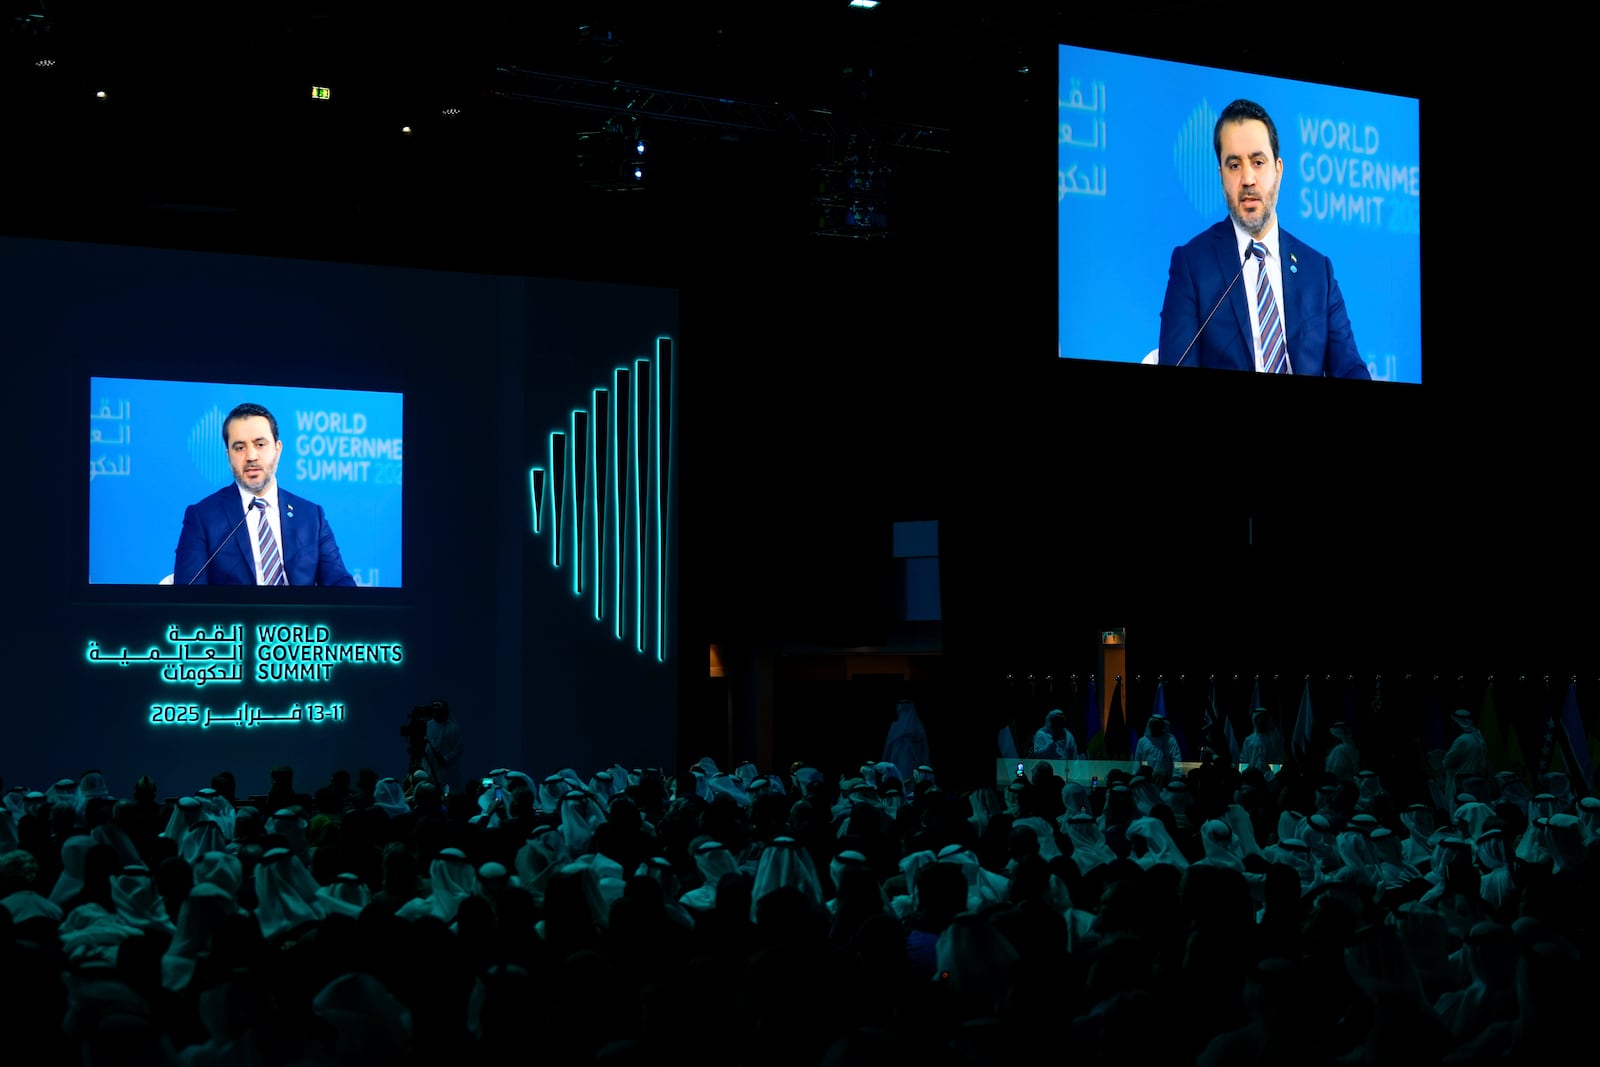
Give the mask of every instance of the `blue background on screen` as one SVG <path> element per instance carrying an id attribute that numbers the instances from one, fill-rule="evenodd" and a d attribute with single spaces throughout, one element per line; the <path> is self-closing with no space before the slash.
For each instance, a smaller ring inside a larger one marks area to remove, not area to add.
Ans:
<path id="1" fill-rule="evenodd" d="M 1277 209 L 1280 226 L 1332 259 L 1358 344 L 1375 379 L 1422 382 L 1421 327 L 1419 110 L 1415 99 L 1063 46 L 1059 48 L 1058 206 L 1059 356 L 1136 363 L 1157 347 L 1170 252 L 1226 216 L 1213 143 L 1215 117 L 1230 101 L 1243 97 L 1261 104 L 1276 123 L 1284 166 Z"/>
<path id="2" fill-rule="evenodd" d="M 402 585 L 402 395 L 397 393 L 104 378 L 92 378 L 89 390 L 89 583 L 151 584 L 171 573 L 184 509 L 233 481 L 218 425 L 236 404 L 247 401 L 263 405 L 276 417 L 283 446 L 277 469 L 278 485 L 323 507 L 347 568 L 361 585 L 395 587 Z"/>

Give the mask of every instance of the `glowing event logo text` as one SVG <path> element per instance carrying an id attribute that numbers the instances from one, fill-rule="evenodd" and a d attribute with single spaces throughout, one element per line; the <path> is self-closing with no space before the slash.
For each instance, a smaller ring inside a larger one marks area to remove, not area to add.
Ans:
<path id="1" fill-rule="evenodd" d="M 285 708 L 267 708 L 245 701 L 224 711 L 194 703 L 165 703 L 151 704 L 149 722 L 154 725 L 190 725 L 205 729 L 215 725 L 228 725 L 244 728 L 273 724 L 343 722 L 345 718 L 345 707 L 343 703 L 296 702 Z"/>
<path id="2" fill-rule="evenodd" d="M 243 625 L 235 623 L 230 630 L 218 625 L 209 632 L 201 626 L 192 634 L 186 636 L 176 624 L 167 629 L 166 638 L 170 647 L 166 649 L 152 644 L 147 651 L 131 650 L 125 645 L 119 650 L 102 649 L 97 641 L 89 640 L 85 659 L 94 664 L 114 664 L 119 666 L 148 665 L 159 667 L 162 679 L 173 684 L 189 684 L 198 688 L 210 684 L 242 683 L 245 660 L 244 643 L 245 631 Z"/>
<path id="3" fill-rule="evenodd" d="M 256 682 L 273 683 L 332 680 L 335 667 L 348 664 L 372 664 L 398 667 L 404 660 L 404 648 L 399 642 L 335 641 L 330 627 L 320 624 L 260 624 L 255 627 L 253 655 L 246 652 L 246 627 L 237 623 L 230 627 L 197 628 L 193 634 L 184 634 L 178 625 L 166 629 L 167 648 L 152 644 L 146 652 L 124 646 L 114 651 L 90 639 L 85 656 L 90 663 L 115 665 L 123 667 L 146 665 L 158 668 L 163 682 L 200 688 L 207 685 L 241 684 L 247 675 Z"/>
<path id="4" fill-rule="evenodd" d="M 324 625 L 262 624 L 257 627 L 254 680 L 268 682 L 299 681 L 329 681 L 335 666 L 348 663 L 399 665 L 403 660 L 403 648 L 399 643 L 335 642 L 329 627 Z"/>

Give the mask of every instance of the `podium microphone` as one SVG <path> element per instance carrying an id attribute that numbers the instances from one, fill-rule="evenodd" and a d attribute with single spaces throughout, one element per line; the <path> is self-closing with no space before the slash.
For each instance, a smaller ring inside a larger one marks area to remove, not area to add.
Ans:
<path id="1" fill-rule="evenodd" d="M 227 536 L 222 538 L 222 543 L 216 547 L 216 551 L 206 557 L 205 561 L 195 573 L 195 577 L 190 578 L 184 585 L 194 585 L 196 577 L 200 577 L 211 564 L 211 560 L 216 559 L 216 552 L 221 552 L 223 546 L 234 539 L 234 534 L 238 534 L 238 527 L 245 525 L 246 518 L 250 518 L 250 509 L 246 507 L 245 514 L 238 516 L 238 521 L 231 530 L 227 531 Z M 1243 270 L 1242 266 L 1239 270 Z M 1194 345 L 1194 342 L 1189 343 Z"/>
<path id="2" fill-rule="evenodd" d="M 1245 265 L 1252 256 L 1251 247 L 1247 247 L 1239 268 L 1200 326 L 1180 357 L 1173 365 L 1180 366 L 1213 316 L 1241 276 Z"/>

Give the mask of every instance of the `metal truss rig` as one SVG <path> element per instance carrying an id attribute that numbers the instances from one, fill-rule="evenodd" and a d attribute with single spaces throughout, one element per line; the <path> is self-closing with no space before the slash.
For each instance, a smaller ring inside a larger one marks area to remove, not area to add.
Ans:
<path id="1" fill-rule="evenodd" d="M 882 147 L 903 148 L 942 154 L 950 153 L 950 131 L 938 127 L 843 113 L 820 108 L 800 109 L 687 93 L 616 81 L 607 81 L 540 72 L 518 67 L 497 67 L 494 95 L 506 99 L 622 116 L 635 115 L 657 122 L 683 123 L 776 140 L 808 140 L 837 142 L 855 137 Z"/>

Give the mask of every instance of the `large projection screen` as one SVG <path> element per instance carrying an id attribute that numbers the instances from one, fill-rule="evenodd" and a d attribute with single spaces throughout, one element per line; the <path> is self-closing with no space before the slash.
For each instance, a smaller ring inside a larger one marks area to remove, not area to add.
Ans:
<path id="1" fill-rule="evenodd" d="M 1277 209 L 1279 226 L 1331 259 L 1359 348 L 1373 381 L 1423 382 L 1421 283 L 1419 104 L 1414 98 L 1217 69 L 1061 44 L 1058 51 L 1058 357 L 1128 363 L 1155 362 L 1169 264 L 1173 250 L 1227 216 L 1213 140 L 1216 117 L 1235 98 L 1257 101 L 1271 114 L 1278 129 L 1283 170 Z"/>

